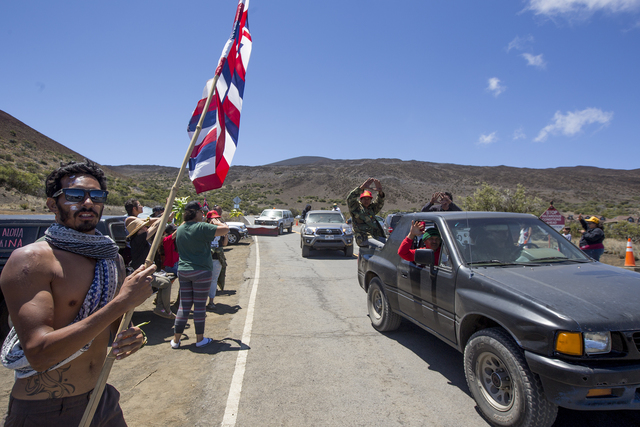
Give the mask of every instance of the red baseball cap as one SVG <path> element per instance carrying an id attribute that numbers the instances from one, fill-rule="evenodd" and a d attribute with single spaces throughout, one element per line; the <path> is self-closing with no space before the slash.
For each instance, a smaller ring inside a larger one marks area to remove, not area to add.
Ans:
<path id="1" fill-rule="evenodd" d="M 207 219 L 216 218 L 220 218 L 220 215 L 214 210 L 210 210 L 207 214 Z"/>
<path id="2" fill-rule="evenodd" d="M 362 194 L 361 193 L 360 198 L 362 198 L 367 197 L 372 198 L 372 193 L 368 190 L 364 190 Z"/>

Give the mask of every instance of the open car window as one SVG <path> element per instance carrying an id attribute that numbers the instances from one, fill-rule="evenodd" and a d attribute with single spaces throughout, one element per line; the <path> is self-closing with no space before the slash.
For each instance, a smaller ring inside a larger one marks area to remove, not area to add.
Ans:
<path id="1" fill-rule="evenodd" d="M 477 218 L 461 220 L 451 220 L 446 221 L 455 239 L 457 248 L 467 265 L 477 266 L 504 265 L 533 265 L 552 262 L 588 262 L 589 258 L 560 234 L 543 222 L 534 217 L 528 218 Z"/>

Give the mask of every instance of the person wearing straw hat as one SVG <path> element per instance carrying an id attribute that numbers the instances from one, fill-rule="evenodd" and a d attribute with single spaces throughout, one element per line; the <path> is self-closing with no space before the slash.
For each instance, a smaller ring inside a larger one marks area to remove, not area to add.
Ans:
<path id="1" fill-rule="evenodd" d="M 144 264 L 151 248 L 151 242 L 160 225 L 160 218 L 150 218 L 142 219 L 130 216 L 125 221 L 125 226 L 128 232 L 127 239 L 130 243 L 132 258 L 130 265 L 134 270 Z M 171 311 L 170 304 L 172 281 L 168 278 L 164 272 L 155 272 L 152 287 L 158 290 L 158 297 L 156 301 L 156 307 L 153 312 L 158 316 L 172 320 L 175 319 L 175 314 Z M 157 268 L 161 267 L 156 264 Z"/>
<path id="2" fill-rule="evenodd" d="M 178 227 L 175 237 L 175 245 L 180 257 L 178 265 L 178 274 L 180 285 L 180 304 L 174 324 L 174 337 L 169 344 L 174 349 L 181 347 L 181 340 L 192 306 L 194 323 L 196 335 L 196 347 L 203 347 L 209 344 L 214 340 L 204 337 L 206 311 L 205 306 L 213 277 L 213 260 L 211 254 L 211 241 L 217 236 L 225 236 L 229 230 L 227 225 L 214 218 L 211 220 L 211 224 L 203 222 L 204 216 L 203 210 L 199 203 L 195 201 L 188 202 L 183 215 L 184 223 Z"/>
<path id="3" fill-rule="evenodd" d="M 2 362 L 5 367 L 15 370 L 15 382 L 12 388 L 4 425 L 78 426 L 92 391 L 95 387 L 110 343 L 117 360 L 137 352 L 146 341 L 139 327 L 130 327 L 116 336 L 121 316 L 146 300 L 152 294 L 150 285 L 156 266 L 142 267 L 127 277 L 116 243 L 96 230 L 108 195 L 106 179 L 102 170 L 92 161 L 80 162 L 70 162 L 51 172 L 45 181 L 46 205 L 55 215 L 55 223 L 45 231 L 45 240 L 16 249 L 8 260 L 0 277 L 0 283 L 14 327 L 2 346 Z M 119 403 L 119 392 L 107 384 L 95 414 L 94 425 L 127 426 Z"/>

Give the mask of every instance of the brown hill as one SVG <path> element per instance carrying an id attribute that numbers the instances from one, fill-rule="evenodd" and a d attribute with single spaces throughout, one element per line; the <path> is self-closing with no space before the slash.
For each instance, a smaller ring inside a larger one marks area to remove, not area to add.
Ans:
<path id="1" fill-rule="evenodd" d="M 275 205 L 300 210 L 309 202 L 315 208 L 329 207 L 334 202 L 345 208 L 345 199 L 350 190 L 371 176 L 380 179 L 387 195 L 385 211 L 419 209 L 430 197 L 434 191 L 450 190 L 458 203 L 475 192 L 483 182 L 497 188 L 514 190 L 517 184 L 523 184 L 529 195 L 539 197 L 545 204 L 554 199 L 556 206 L 565 210 L 614 215 L 625 214 L 637 216 L 640 209 L 640 170 L 616 170 L 584 166 L 543 169 L 519 168 L 504 166 L 486 167 L 386 159 L 335 160 L 322 157 L 300 157 L 262 166 L 232 166 L 223 188 L 206 194 L 208 201 L 219 203 L 228 211 L 233 205 L 232 199 L 237 196 L 242 199 L 241 210 L 252 213 Z M 6 188 L 0 195 L 0 209 L 42 211 L 44 201 L 41 188 L 43 177 L 61 161 L 81 160 L 83 156 L 54 141 L 0 110 L 0 184 Z M 179 168 L 142 165 L 103 166 L 109 180 L 110 200 L 115 206 L 112 210 L 119 211 L 126 198 L 137 197 L 146 205 L 160 204 L 165 200 Z M 195 193 L 185 176 L 177 195 L 195 197 Z M 19 184 L 30 181 L 31 186 Z"/>

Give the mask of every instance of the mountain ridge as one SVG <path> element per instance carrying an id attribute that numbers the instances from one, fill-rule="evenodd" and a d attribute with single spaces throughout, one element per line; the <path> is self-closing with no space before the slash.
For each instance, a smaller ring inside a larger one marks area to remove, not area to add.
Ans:
<path id="1" fill-rule="evenodd" d="M 240 208 L 254 211 L 266 206 L 278 205 L 300 210 L 309 202 L 315 208 L 322 208 L 336 202 L 345 208 L 345 199 L 350 191 L 372 175 L 381 181 L 386 194 L 385 211 L 418 209 L 427 202 L 435 191 L 452 191 L 456 203 L 473 194 L 485 183 L 496 188 L 515 190 L 518 183 L 524 186 L 531 197 L 539 197 L 545 204 L 553 200 L 568 207 L 590 203 L 593 210 L 610 208 L 614 206 L 628 206 L 630 215 L 640 208 L 640 169 L 629 170 L 600 168 L 593 166 L 567 166 L 541 169 L 506 166 L 477 166 L 404 160 L 393 158 L 365 159 L 334 159 L 318 156 L 300 156 L 261 166 L 231 166 L 223 188 L 205 193 L 206 197 L 222 204 L 225 209 L 231 209 L 233 197 L 240 196 L 244 203 Z M 10 197 L 27 200 L 29 206 L 44 204 L 44 192 L 38 189 L 47 173 L 57 166 L 56 161 L 82 160 L 84 156 L 47 137 L 0 110 L 0 184 L 6 188 L 0 197 L 0 205 L 9 203 Z M 161 204 L 175 181 L 179 168 L 167 166 L 131 165 L 101 165 L 109 179 L 110 201 L 121 206 L 125 198 L 136 197 L 148 204 Z M 196 196 L 188 177 L 184 177 L 179 186 L 178 195 L 201 199 L 204 195 Z M 27 191 L 16 190 L 15 174 L 32 182 L 32 187 Z"/>

